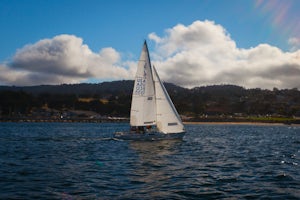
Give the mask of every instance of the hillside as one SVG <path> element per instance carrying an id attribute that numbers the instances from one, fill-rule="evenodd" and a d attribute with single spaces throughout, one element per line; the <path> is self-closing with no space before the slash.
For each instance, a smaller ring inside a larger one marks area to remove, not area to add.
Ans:
<path id="1" fill-rule="evenodd" d="M 92 96 L 96 94 L 101 94 L 105 93 L 110 94 L 124 92 L 128 93 L 132 91 L 133 83 L 133 81 L 128 81 L 124 81 L 102 82 L 104 83 L 94 84 L 85 83 L 77 84 L 73 84 L 51 85 L 29 86 L 22 86 L 24 87 L 16 86 L 0 86 L 0 91 L 14 91 L 16 92 L 21 91 L 35 95 L 38 95 L 43 93 L 54 94 L 66 94 L 85 95 Z"/>
<path id="2" fill-rule="evenodd" d="M 2 119 L 15 118 L 42 117 L 46 118 L 79 117 L 91 117 L 90 112 L 94 112 L 96 117 L 111 116 L 128 117 L 130 109 L 133 81 L 115 81 L 96 84 L 73 84 L 53 85 L 31 86 L 30 87 L 0 86 L 0 116 Z M 297 89 L 287 89 L 281 90 L 274 88 L 273 90 L 253 89 L 247 89 L 233 85 L 221 85 L 205 86 L 188 89 L 177 86 L 173 84 L 167 83 L 166 87 L 179 113 L 183 116 L 185 120 L 198 120 L 202 121 L 227 120 L 255 117 L 262 117 L 272 119 L 279 117 L 283 118 L 300 117 L 300 91 Z"/>

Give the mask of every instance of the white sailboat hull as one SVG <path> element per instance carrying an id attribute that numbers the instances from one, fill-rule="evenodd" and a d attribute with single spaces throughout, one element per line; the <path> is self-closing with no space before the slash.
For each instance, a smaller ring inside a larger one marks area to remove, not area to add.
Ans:
<path id="1" fill-rule="evenodd" d="M 183 139 L 185 132 L 175 133 L 169 133 L 153 132 L 140 133 L 124 132 L 116 132 L 114 136 L 115 139 L 127 140 L 142 141 L 149 141 L 166 140 L 170 140 Z"/>

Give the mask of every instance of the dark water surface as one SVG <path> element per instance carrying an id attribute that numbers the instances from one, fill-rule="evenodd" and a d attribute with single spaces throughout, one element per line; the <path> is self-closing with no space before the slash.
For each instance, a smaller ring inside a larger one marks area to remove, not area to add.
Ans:
<path id="1" fill-rule="evenodd" d="M 105 123 L 101 124 L 81 123 L 0 123 L 0 199 L 300 199 L 300 126 L 265 126 L 243 125 L 186 125 L 187 133 L 183 141 L 131 142 L 110 140 L 113 131 L 128 130 L 128 124 Z"/>

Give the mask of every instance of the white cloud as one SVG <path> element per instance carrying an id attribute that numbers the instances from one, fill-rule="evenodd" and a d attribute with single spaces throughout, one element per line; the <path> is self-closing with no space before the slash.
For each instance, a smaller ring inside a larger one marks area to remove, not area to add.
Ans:
<path id="1" fill-rule="evenodd" d="M 237 84 L 248 88 L 259 87 L 272 89 L 273 87 L 282 88 L 291 88 L 295 87 L 300 88 L 300 84 L 299 80 L 300 74 L 300 50 L 293 52 L 284 52 L 278 48 L 267 44 L 261 44 L 255 47 L 248 49 L 243 49 L 237 48 L 235 43 L 225 29 L 211 21 L 196 21 L 188 26 L 179 24 L 166 31 L 164 36 L 160 37 L 154 33 L 151 33 L 150 37 L 156 44 L 154 55 L 155 60 L 153 62 L 156 66 L 163 79 L 168 82 L 172 82 L 187 87 L 191 87 L 203 85 L 222 84 Z"/>
<path id="2" fill-rule="evenodd" d="M 155 33 L 150 33 L 148 37 L 156 43 L 154 52 L 150 52 L 156 67 L 162 79 L 185 87 L 191 87 L 216 84 L 234 84 L 250 88 L 258 87 L 271 89 L 275 87 L 280 88 L 300 88 L 300 52 L 299 48 L 289 52 L 284 52 L 278 48 L 267 44 L 263 44 L 247 49 L 238 48 L 235 42 L 223 27 L 211 21 L 196 21 L 187 26 L 180 24 L 166 30 L 164 36 L 159 36 Z M 53 38 L 41 40 L 33 44 L 28 45 L 17 51 L 9 64 L 0 64 L 0 84 L 11 85 L 26 85 L 49 84 L 71 83 L 86 82 L 91 79 L 95 80 L 132 79 L 136 70 L 137 60 L 122 60 L 121 54 L 111 47 L 103 48 L 98 52 L 94 52 L 84 43 L 82 39 L 73 35 L 59 35 Z M 298 38 L 291 38 L 289 42 L 291 46 L 295 47 L 300 44 Z"/>
<path id="3" fill-rule="evenodd" d="M 288 43 L 290 46 L 290 50 L 293 51 L 299 50 L 300 46 L 300 38 L 294 37 L 292 37 L 288 39 Z"/>
<path id="4" fill-rule="evenodd" d="M 81 82 L 90 78 L 101 79 L 124 79 L 133 77 L 122 65 L 120 54 L 114 48 L 104 48 L 98 53 L 93 53 L 85 43 L 84 45 L 82 39 L 73 35 L 59 35 L 53 38 L 41 40 L 34 44 L 27 45 L 16 52 L 10 64 L 4 64 L 0 66 L 1 73 L 0 76 L 0 83 L 5 84 L 25 85 L 48 84 L 71 83 Z"/>

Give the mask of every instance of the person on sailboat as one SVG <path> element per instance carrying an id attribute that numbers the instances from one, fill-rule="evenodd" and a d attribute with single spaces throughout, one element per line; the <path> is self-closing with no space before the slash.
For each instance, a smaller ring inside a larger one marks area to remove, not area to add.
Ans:
<path id="1" fill-rule="evenodd" d="M 136 133 L 145 133 L 145 127 L 143 126 L 132 126 L 131 128 L 131 132 Z"/>
<path id="2" fill-rule="evenodd" d="M 144 128 L 146 127 L 142 126 L 139 126 L 138 129 L 139 133 L 145 133 L 145 129 Z"/>
<path id="3" fill-rule="evenodd" d="M 146 126 L 146 132 L 151 132 L 152 126 L 148 125 L 150 126 Z"/>

